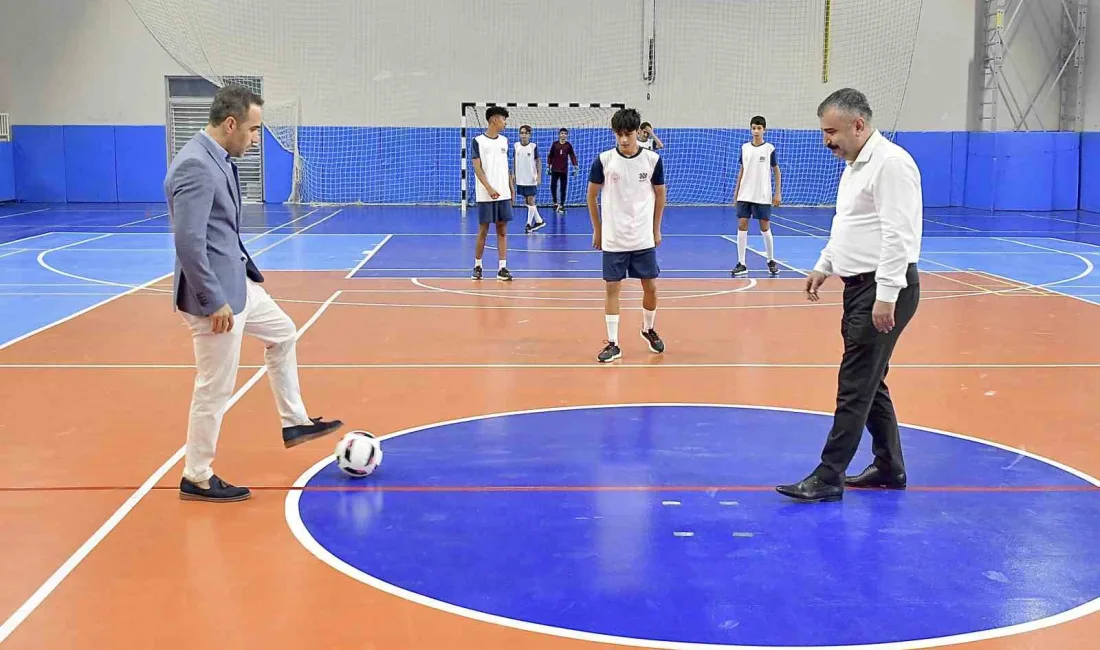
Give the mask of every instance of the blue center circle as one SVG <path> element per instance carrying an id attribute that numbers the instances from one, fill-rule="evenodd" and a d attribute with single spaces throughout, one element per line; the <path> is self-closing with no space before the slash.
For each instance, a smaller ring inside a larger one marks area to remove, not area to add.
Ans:
<path id="1" fill-rule="evenodd" d="M 1095 479 L 1037 456 L 959 435 L 906 426 L 901 429 L 910 481 L 908 491 L 848 490 L 840 503 L 798 504 L 773 491 L 776 484 L 798 481 L 815 467 L 832 415 L 783 409 L 721 405 L 668 404 L 576 407 L 487 416 L 415 429 L 384 438 L 385 462 L 374 476 L 351 480 L 325 460 L 305 474 L 288 496 L 287 517 L 298 539 L 329 564 L 369 584 L 440 609 L 526 629 L 595 640 L 766 646 L 841 646 L 957 638 L 959 642 L 1026 631 L 1095 611 L 1100 601 L 1100 508 Z M 867 438 L 849 471 L 860 471 L 870 460 Z"/>

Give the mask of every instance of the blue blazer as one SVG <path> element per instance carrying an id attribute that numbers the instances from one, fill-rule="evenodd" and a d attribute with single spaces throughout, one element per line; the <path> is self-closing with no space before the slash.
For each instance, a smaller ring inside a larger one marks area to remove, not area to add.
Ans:
<path id="1" fill-rule="evenodd" d="M 226 151 L 204 131 L 199 131 L 181 150 L 170 164 L 164 183 L 176 251 L 173 286 L 174 308 L 198 316 L 208 316 L 227 303 L 236 315 L 245 308 L 247 292 L 246 277 L 262 284 L 263 277 L 240 238 L 241 197 L 237 168 Z"/>

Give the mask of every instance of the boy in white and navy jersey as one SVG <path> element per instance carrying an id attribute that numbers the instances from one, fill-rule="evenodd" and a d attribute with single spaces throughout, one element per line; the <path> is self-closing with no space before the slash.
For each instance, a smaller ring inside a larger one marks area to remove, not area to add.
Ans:
<path id="1" fill-rule="evenodd" d="M 738 263 L 730 275 L 737 276 L 747 274 L 746 255 L 750 217 L 756 216 L 764 240 L 770 275 L 778 275 L 778 267 L 774 255 L 774 241 L 770 226 L 771 207 L 781 203 L 781 176 L 774 145 L 765 141 L 766 121 L 763 116 L 755 116 L 749 121 L 753 140 L 742 145 L 740 159 L 741 167 L 735 191 L 738 221 Z M 771 173 L 774 169 L 775 176 L 775 189 L 773 195 Z"/>
<path id="2" fill-rule="evenodd" d="M 650 122 L 643 122 L 639 134 L 638 143 L 640 147 L 652 150 L 658 150 L 664 147 L 663 143 L 656 135 Z"/>
<path id="3" fill-rule="evenodd" d="M 475 196 L 479 213 L 479 228 L 475 248 L 475 262 L 472 277 L 478 280 L 482 279 L 482 258 L 490 224 L 495 224 L 497 233 L 499 264 L 497 279 L 504 281 L 513 280 L 506 264 L 506 244 L 507 224 L 512 218 L 512 177 L 509 172 L 508 140 L 503 134 L 509 114 L 506 108 L 499 106 L 490 106 L 486 111 L 487 130 L 473 139 L 471 156 L 476 177 Z"/>
<path id="4" fill-rule="evenodd" d="M 524 232 L 529 233 L 543 228 L 545 223 L 538 211 L 536 201 L 538 187 L 540 183 L 540 156 L 537 144 L 531 141 L 532 128 L 528 125 L 522 125 L 519 130 L 520 141 L 514 144 L 514 172 L 513 181 L 516 187 L 517 197 L 524 197 L 528 212 L 527 221 Z"/>
<path id="5" fill-rule="evenodd" d="M 605 313 L 608 341 L 597 357 L 598 362 L 607 363 L 622 357 L 618 342 L 620 282 L 627 276 L 641 279 L 643 290 L 643 324 L 641 335 L 653 353 L 664 352 L 665 345 L 654 329 L 657 303 L 656 280 L 660 272 L 655 251 L 661 240 L 660 226 L 666 199 L 662 159 L 654 151 L 640 147 L 636 138 L 642 121 L 636 109 L 624 108 L 616 112 L 610 122 L 619 146 L 598 155 L 590 171 L 587 201 L 594 232 L 593 247 L 603 251 L 603 278 L 606 284 Z M 601 201 L 597 210 L 597 195 Z"/>

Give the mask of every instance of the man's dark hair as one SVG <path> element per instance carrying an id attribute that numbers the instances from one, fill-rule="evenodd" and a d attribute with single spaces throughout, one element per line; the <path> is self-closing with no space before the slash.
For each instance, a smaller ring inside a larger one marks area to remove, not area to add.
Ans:
<path id="1" fill-rule="evenodd" d="M 559 131 L 559 134 L 564 133 L 568 134 L 569 132 L 567 128 L 562 127 Z"/>
<path id="2" fill-rule="evenodd" d="M 492 106 L 488 107 L 485 113 L 485 117 L 487 122 L 492 119 L 493 116 L 499 115 L 505 118 L 509 118 L 509 112 L 505 107 L 501 106 Z"/>
<path id="3" fill-rule="evenodd" d="M 761 126 L 766 129 L 767 127 L 765 117 L 758 115 L 751 118 L 750 123 L 750 128 L 755 125 L 759 124 Z"/>
<path id="4" fill-rule="evenodd" d="M 834 108 L 853 117 L 863 117 L 866 121 L 870 122 L 872 118 L 872 111 L 866 96 L 859 91 L 851 88 L 842 88 L 829 95 L 818 107 L 817 114 L 819 118 L 823 116 L 824 112 L 830 108 Z"/>
<path id="5" fill-rule="evenodd" d="M 649 122 L 643 122 L 640 126 L 641 129 L 650 128 L 652 128 L 652 124 Z"/>
<path id="6" fill-rule="evenodd" d="M 527 131 L 527 132 L 531 132 L 532 130 L 530 126 L 525 124 L 520 127 L 520 132 Z"/>
<path id="7" fill-rule="evenodd" d="M 624 108 L 618 110 L 613 116 L 611 122 L 612 129 L 617 133 L 621 133 L 635 131 L 639 130 L 641 123 L 641 118 L 639 113 L 636 109 L 630 108 Z"/>
<path id="8" fill-rule="evenodd" d="M 230 84 L 220 88 L 215 95 L 209 112 L 209 124 L 213 126 L 219 126 L 230 116 L 234 117 L 238 122 L 244 122 L 252 105 L 263 106 L 263 99 L 257 94 L 242 86 Z"/>

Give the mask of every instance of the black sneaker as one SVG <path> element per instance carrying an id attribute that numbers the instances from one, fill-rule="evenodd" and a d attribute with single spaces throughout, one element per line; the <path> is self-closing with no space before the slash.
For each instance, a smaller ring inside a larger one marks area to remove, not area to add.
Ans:
<path id="1" fill-rule="evenodd" d="M 650 350 L 655 353 L 663 353 L 665 346 L 663 342 L 653 328 L 647 331 L 643 330 L 641 333 L 642 338 L 647 341 Z"/>
<path id="2" fill-rule="evenodd" d="M 735 267 L 731 272 L 731 276 L 735 277 L 741 275 L 745 275 L 749 272 L 745 264 L 738 263 Z"/>
<path id="3" fill-rule="evenodd" d="M 234 502 L 246 500 L 251 496 L 250 489 L 243 487 L 234 486 L 214 475 L 209 480 L 210 487 L 205 489 L 185 478 L 181 478 L 179 495 L 181 500 L 215 502 Z"/>
<path id="4" fill-rule="evenodd" d="M 482 280 L 483 271 L 481 266 L 475 266 L 471 275 L 472 279 L 478 280 Z"/>
<path id="5" fill-rule="evenodd" d="M 602 349 L 597 358 L 600 363 L 607 363 L 621 358 L 621 350 L 617 344 L 613 342 L 608 342 L 606 346 Z"/>
<path id="6" fill-rule="evenodd" d="M 290 448 L 326 435 L 335 432 L 343 426 L 343 422 L 336 420 L 327 422 L 318 417 L 311 418 L 311 425 L 300 425 L 283 428 L 282 432 L 285 448 Z"/>
<path id="7" fill-rule="evenodd" d="M 767 263 L 767 267 L 772 277 L 777 276 L 779 272 L 779 267 L 775 260 L 769 260 Z"/>
<path id="8" fill-rule="evenodd" d="M 502 281 L 512 281 L 513 277 L 509 270 L 506 268 L 500 268 L 496 276 L 497 280 Z"/>
<path id="9" fill-rule="evenodd" d="M 546 224 L 545 220 L 541 220 L 536 222 L 533 226 L 529 226 L 528 232 L 534 232 L 544 228 Z"/>

